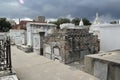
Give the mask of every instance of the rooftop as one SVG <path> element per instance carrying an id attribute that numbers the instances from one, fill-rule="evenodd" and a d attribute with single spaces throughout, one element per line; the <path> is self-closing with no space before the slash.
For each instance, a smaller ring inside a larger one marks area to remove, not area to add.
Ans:
<path id="1" fill-rule="evenodd" d="M 51 26 L 57 26 L 55 24 L 47 23 L 34 22 L 29 22 L 26 24 L 33 25 L 41 25 L 46 26 L 44 25 Z"/>

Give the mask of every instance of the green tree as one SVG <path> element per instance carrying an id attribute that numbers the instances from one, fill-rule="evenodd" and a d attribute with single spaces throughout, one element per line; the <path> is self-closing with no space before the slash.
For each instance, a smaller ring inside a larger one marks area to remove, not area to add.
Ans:
<path id="1" fill-rule="evenodd" d="M 109 23 L 111 24 L 117 24 L 117 21 L 113 21 L 111 22 Z"/>
<path id="2" fill-rule="evenodd" d="M 91 24 L 89 20 L 85 18 L 83 18 L 83 21 L 84 25 L 91 25 Z"/>
<path id="3" fill-rule="evenodd" d="M 48 22 L 56 25 L 57 25 L 57 29 L 61 29 L 60 28 L 57 22 L 58 21 L 50 21 L 52 22 Z"/>
<path id="4" fill-rule="evenodd" d="M 74 20 L 73 18 L 71 22 L 76 25 L 79 25 L 80 19 L 81 18 L 74 18 Z"/>
<path id="5" fill-rule="evenodd" d="M 73 18 L 71 22 L 76 25 L 79 25 L 79 23 L 81 19 L 79 18 L 74 18 L 74 20 Z M 85 26 L 86 25 L 91 25 L 91 24 L 88 19 L 84 18 L 82 19 Z"/>
<path id="6" fill-rule="evenodd" d="M 60 24 L 66 23 L 70 23 L 70 20 L 66 18 L 59 18 L 58 20 L 53 22 L 48 22 L 51 23 L 56 24 L 58 29 L 60 28 L 60 26 L 59 28 Z"/>
<path id="7" fill-rule="evenodd" d="M 58 26 L 59 25 L 65 23 L 70 23 L 70 20 L 66 18 L 59 18 L 57 21 Z"/>
<path id="8" fill-rule="evenodd" d="M 10 27 L 11 29 L 11 24 L 5 19 L 7 18 L 0 18 L 0 32 L 5 32 L 9 31 Z"/>

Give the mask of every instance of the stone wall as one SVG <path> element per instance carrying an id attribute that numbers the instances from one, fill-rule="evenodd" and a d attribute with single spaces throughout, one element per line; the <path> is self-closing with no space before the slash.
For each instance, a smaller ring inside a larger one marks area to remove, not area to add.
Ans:
<path id="1" fill-rule="evenodd" d="M 107 53 L 103 55 L 101 52 L 100 54 L 96 55 L 89 55 L 85 56 L 85 71 L 88 73 L 93 75 L 101 80 L 119 80 L 120 78 L 120 65 L 117 60 L 120 60 L 116 57 L 114 56 L 117 55 L 113 53 L 113 55 L 110 55 Z M 119 53 L 117 56 L 119 57 Z M 108 56 L 105 55 L 108 54 Z M 111 57 L 112 56 L 114 57 Z M 105 58 L 102 58 L 103 57 Z"/>
<path id="2" fill-rule="evenodd" d="M 53 34 L 49 35 L 48 36 L 44 38 L 44 56 L 45 56 L 53 60 L 59 60 L 60 62 L 69 63 L 77 61 L 79 61 L 79 62 L 83 60 L 85 55 L 90 54 L 94 54 L 98 52 L 99 48 L 99 43 L 97 42 L 99 42 L 97 38 L 97 36 L 93 36 L 93 34 L 89 33 L 89 30 L 87 29 L 58 29 L 60 30 L 55 30 L 54 29 Z"/>
<path id="3" fill-rule="evenodd" d="M 21 45 L 26 44 L 26 31 L 24 30 L 16 30 L 12 29 L 11 28 L 10 33 L 11 44 Z"/>

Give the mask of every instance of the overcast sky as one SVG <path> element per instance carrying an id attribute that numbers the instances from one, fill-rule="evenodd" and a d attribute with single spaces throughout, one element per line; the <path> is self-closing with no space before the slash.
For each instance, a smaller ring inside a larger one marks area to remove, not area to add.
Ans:
<path id="1" fill-rule="evenodd" d="M 95 16 L 96 12 L 97 12 L 101 15 L 108 15 L 114 18 L 120 18 L 120 0 L 24 0 L 24 4 L 20 4 L 20 1 L 18 0 L 0 0 L 0 17 L 17 18 L 26 18 L 24 17 L 30 18 L 34 18 L 35 16 L 42 15 L 47 17 L 45 18 L 51 18 L 68 17 L 85 17 L 91 19 Z"/>

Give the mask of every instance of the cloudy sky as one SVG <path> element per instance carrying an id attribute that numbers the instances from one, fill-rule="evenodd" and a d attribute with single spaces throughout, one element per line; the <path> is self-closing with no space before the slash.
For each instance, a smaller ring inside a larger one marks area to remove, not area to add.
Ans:
<path id="1" fill-rule="evenodd" d="M 120 18 L 120 0 L 24 0 L 24 4 L 22 4 L 23 2 L 20 3 L 20 0 L 0 0 L 0 17 L 17 18 L 34 18 L 35 16 L 42 15 L 46 16 L 46 18 L 51 18 L 68 17 L 85 17 L 91 19 L 95 16 L 96 12 L 97 12 L 101 15 L 108 15 L 114 18 Z"/>

